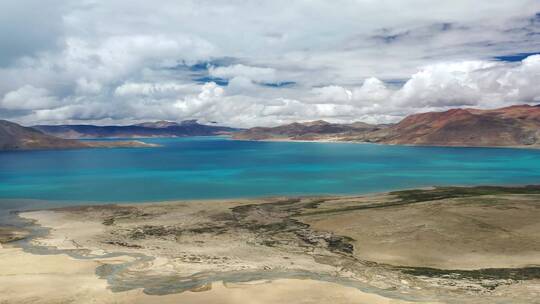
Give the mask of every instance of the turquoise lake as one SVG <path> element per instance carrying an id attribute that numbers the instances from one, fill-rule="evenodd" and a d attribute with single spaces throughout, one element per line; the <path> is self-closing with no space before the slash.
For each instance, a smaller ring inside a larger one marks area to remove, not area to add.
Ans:
<path id="1" fill-rule="evenodd" d="M 70 201 L 103 202 L 137 202 L 184 199 L 206 199 L 252 197 L 288 195 L 343 194 L 359 194 L 440 185 L 515 185 L 540 183 L 540 150 L 526 149 L 421 147 L 392 146 L 369 144 L 273 142 L 234 141 L 224 137 L 194 137 L 167 139 L 145 139 L 144 141 L 162 144 L 161 148 L 97 149 L 45 151 L 0 152 L 0 199 L 32 199 L 62 201 L 68 205 Z"/>

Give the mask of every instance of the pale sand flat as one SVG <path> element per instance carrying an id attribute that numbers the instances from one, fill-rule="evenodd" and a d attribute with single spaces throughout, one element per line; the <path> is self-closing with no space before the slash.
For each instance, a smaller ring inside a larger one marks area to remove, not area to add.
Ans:
<path id="1" fill-rule="evenodd" d="M 254 304 L 277 303 L 300 303 L 403 304 L 412 303 L 406 301 L 396 300 L 373 294 L 366 293 L 354 288 L 342 286 L 337 284 L 310 280 L 282 279 L 269 282 L 258 282 L 254 284 L 232 284 L 214 283 L 209 290 L 198 292 L 187 292 L 160 296 L 146 295 L 140 290 L 115 293 L 109 290 L 106 281 L 95 276 L 95 268 L 101 264 L 104 260 L 82 260 L 74 259 L 66 255 L 34 255 L 17 248 L 0 248 L 0 303 L 9 304 L 40 303 L 44 304 L 61 303 L 113 303 L 117 304 L 130 303 L 180 303 L 187 304 L 194 303 L 218 304 L 239 303 Z M 106 263 L 114 263 L 115 259 L 107 259 Z M 122 262 L 122 258 L 118 258 L 118 262 Z"/>

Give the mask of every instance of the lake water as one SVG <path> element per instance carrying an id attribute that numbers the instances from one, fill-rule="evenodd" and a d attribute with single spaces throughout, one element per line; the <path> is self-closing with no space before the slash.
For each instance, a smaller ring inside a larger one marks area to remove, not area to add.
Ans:
<path id="1" fill-rule="evenodd" d="M 193 137 L 169 139 L 149 139 L 144 141 L 162 144 L 160 148 L 94 149 L 51 151 L 0 152 L 0 199 L 32 199 L 62 201 L 67 205 L 72 201 L 111 202 L 137 202 L 184 199 L 206 199 L 293 195 L 334 194 L 358 194 L 439 185 L 481 185 L 540 184 L 540 150 L 524 149 L 422 147 L 391 146 L 370 144 L 326 143 L 262 142 L 235 141 L 222 137 Z"/>

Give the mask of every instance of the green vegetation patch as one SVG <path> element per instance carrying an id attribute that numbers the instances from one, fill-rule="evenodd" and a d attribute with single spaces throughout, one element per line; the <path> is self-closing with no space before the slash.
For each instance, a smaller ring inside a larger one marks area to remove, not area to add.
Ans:
<path id="1" fill-rule="evenodd" d="M 423 190 L 407 190 L 390 192 L 390 194 L 395 195 L 400 199 L 402 203 L 412 203 L 455 198 L 470 197 L 474 196 L 491 195 L 518 194 L 540 194 L 540 185 L 528 185 L 530 186 L 518 187 L 483 186 L 471 187 L 437 187 L 433 189 Z"/>
<path id="2" fill-rule="evenodd" d="M 492 268 L 473 270 L 450 270 L 421 267 L 400 267 L 398 269 L 407 274 L 418 276 L 449 278 L 460 279 L 485 280 L 523 280 L 540 279 L 540 267 L 510 268 Z"/>
<path id="3" fill-rule="evenodd" d="M 369 209 L 392 207 L 424 202 L 455 198 L 464 198 L 488 195 L 530 194 L 540 194 L 540 185 L 528 185 L 530 186 L 516 187 L 486 186 L 468 187 L 437 187 L 433 189 L 423 189 L 407 190 L 390 192 L 389 194 L 397 197 L 397 200 L 383 203 L 371 203 L 332 209 L 318 210 L 300 213 L 300 215 L 305 216 L 335 213 Z M 314 207 L 316 207 L 321 202 L 317 202 Z"/>

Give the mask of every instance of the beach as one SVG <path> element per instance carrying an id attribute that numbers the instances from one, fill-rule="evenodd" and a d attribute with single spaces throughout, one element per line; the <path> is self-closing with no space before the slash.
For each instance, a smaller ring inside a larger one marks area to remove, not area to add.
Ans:
<path id="1" fill-rule="evenodd" d="M 200 288 L 178 294 L 160 295 L 149 295 L 138 289 L 122 292 L 113 292 L 108 288 L 107 281 L 96 277 L 95 268 L 105 263 L 109 264 L 122 263 L 127 260 L 121 258 L 117 259 L 78 260 L 65 255 L 55 255 L 39 256 L 26 253 L 19 249 L 0 248 L 0 267 L 2 271 L 0 278 L 0 303 L 163 303 L 276 303 L 283 302 L 306 303 L 319 303 L 329 301 L 334 303 L 383 304 L 404 304 L 409 302 L 390 299 L 378 295 L 361 292 L 357 289 L 336 284 L 312 280 L 282 279 L 270 281 L 265 280 L 246 283 L 233 283 L 215 282 Z"/>
<path id="2" fill-rule="evenodd" d="M 468 188 L 448 187 L 357 196 L 283 197 L 229 200 L 183 201 L 160 203 L 78 206 L 23 212 L 17 215 L 28 222 L 28 227 L 4 231 L 0 251 L 0 303 L 274 303 L 278 302 L 307 303 L 534 303 L 540 294 L 540 225 L 536 220 L 540 214 L 540 187 L 484 187 Z"/>

